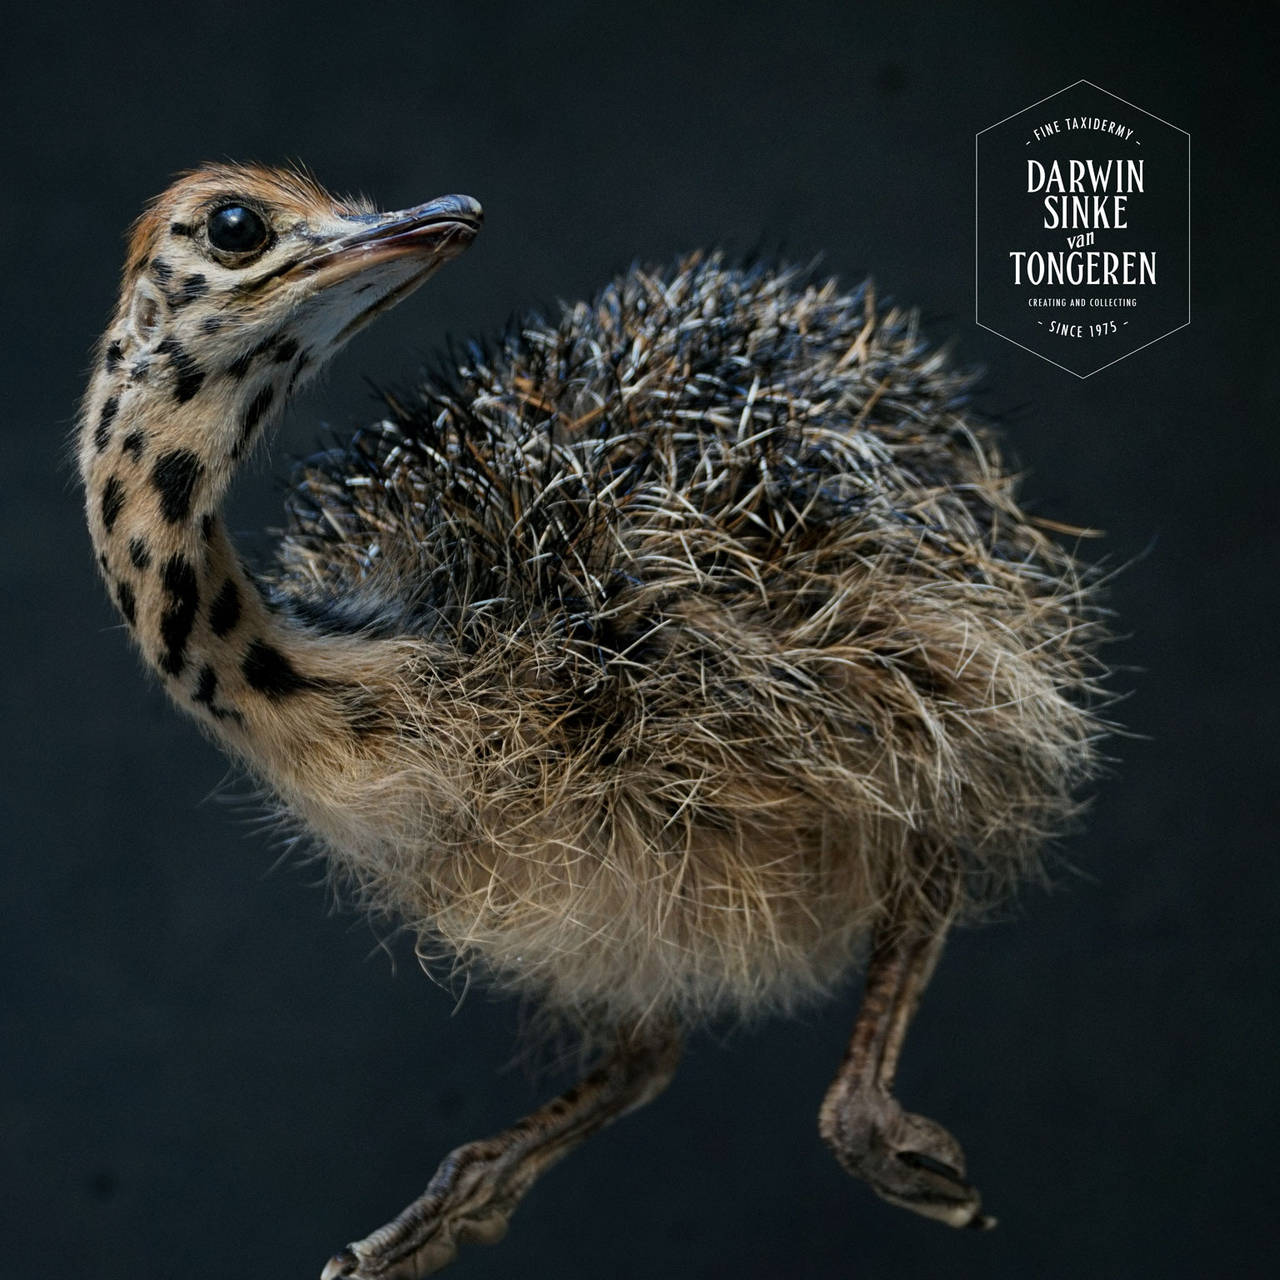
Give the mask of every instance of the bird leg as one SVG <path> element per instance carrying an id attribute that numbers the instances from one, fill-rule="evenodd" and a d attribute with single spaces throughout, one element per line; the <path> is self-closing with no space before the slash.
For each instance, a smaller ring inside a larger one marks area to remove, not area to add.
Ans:
<path id="1" fill-rule="evenodd" d="M 584 1140 L 620 1116 L 652 1100 L 666 1087 L 675 1071 L 682 1047 L 679 1036 L 669 1028 L 648 1031 L 643 1039 L 622 1035 L 613 1051 L 579 1083 L 500 1134 L 459 1147 L 444 1158 L 423 1194 L 390 1223 L 339 1252 L 325 1267 L 321 1280 L 417 1280 L 449 1264 L 462 1242 L 494 1243 L 505 1234 L 509 1217 L 534 1181 Z"/>
<path id="2" fill-rule="evenodd" d="M 868 967 L 861 1008 L 844 1061 L 821 1106 L 819 1130 L 845 1170 L 869 1183 L 884 1200 L 956 1227 L 986 1229 L 995 1225 L 995 1219 L 980 1213 L 980 1194 L 966 1181 L 964 1155 L 957 1141 L 935 1121 L 905 1111 L 891 1093 L 905 1033 L 941 952 L 946 930 L 928 935 L 878 932 Z"/>

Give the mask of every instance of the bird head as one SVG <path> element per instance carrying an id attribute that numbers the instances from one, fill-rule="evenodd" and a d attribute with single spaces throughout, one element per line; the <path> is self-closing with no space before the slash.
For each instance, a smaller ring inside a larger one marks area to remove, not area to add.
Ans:
<path id="1" fill-rule="evenodd" d="M 150 206 L 133 229 L 118 311 L 104 340 L 105 363 L 154 393 L 167 390 L 178 403 L 197 399 L 242 407 L 269 385 L 277 407 L 297 383 L 323 366 L 354 333 L 422 284 L 441 265 L 464 251 L 481 227 L 482 207 L 468 196 L 450 195 L 399 212 L 378 212 L 364 202 L 338 199 L 301 171 L 223 164 L 185 174 Z"/>

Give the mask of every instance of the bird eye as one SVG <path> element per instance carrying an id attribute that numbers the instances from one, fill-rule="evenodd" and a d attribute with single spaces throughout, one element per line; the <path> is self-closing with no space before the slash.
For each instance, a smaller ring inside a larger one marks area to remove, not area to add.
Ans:
<path id="1" fill-rule="evenodd" d="M 209 217 L 207 227 L 209 242 L 213 248 L 230 253 L 242 254 L 260 249 L 266 244 L 270 234 L 264 219 L 256 212 L 242 205 L 230 204 L 216 209 Z"/>

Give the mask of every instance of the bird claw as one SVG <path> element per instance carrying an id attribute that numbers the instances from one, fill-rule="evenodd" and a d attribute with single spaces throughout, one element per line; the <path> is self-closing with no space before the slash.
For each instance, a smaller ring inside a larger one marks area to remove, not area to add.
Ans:
<path id="1" fill-rule="evenodd" d="M 348 1246 L 332 1257 L 325 1267 L 321 1275 L 321 1280 L 339 1280 L 343 1277 L 352 1277 L 359 1268 L 359 1260 L 351 1247 Z"/>
<path id="2" fill-rule="evenodd" d="M 981 1195 L 966 1179 L 964 1154 L 958 1142 L 945 1128 L 926 1117 L 904 1111 L 896 1099 L 879 1089 L 858 1089 L 844 1101 L 845 1121 L 838 1129 L 845 1139 L 833 1142 L 837 1157 L 847 1171 L 867 1182 L 881 1199 L 957 1228 L 986 1230 L 996 1226 L 996 1219 L 981 1212 Z"/>
<path id="3" fill-rule="evenodd" d="M 450 1215 L 448 1204 L 436 1196 L 424 1197 L 406 1210 L 396 1222 L 380 1229 L 363 1240 L 349 1244 L 330 1259 L 321 1274 L 321 1280 L 419 1280 L 444 1268 L 455 1259 L 460 1243 L 496 1243 L 505 1235 L 508 1227 L 507 1213 L 495 1209 L 482 1216 Z"/>
<path id="4" fill-rule="evenodd" d="M 321 1280 L 419 1280 L 451 1263 L 462 1243 L 495 1243 L 505 1235 L 509 1220 L 524 1194 L 540 1175 L 598 1129 L 656 1095 L 670 1079 L 679 1056 L 680 1040 L 666 1025 L 634 1040 L 622 1035 L 616 1049 L 574 1087 L 500 1134 L 456 1148 L 441 1162 L 424 1193 L 391 1222 L 337 1253 L 324 1268 Z"/>
<path id="5" fill-rule="evenodd" d="M 456 1258 L 457 1246 L 452 1241 L 436 1239 L 427 1242 L 407 1255 L 398 1252 L 395 1258 L 387 1258 L 381 1250 L 367 1248 L 366 1240 L 349 1245 L 332 1258 L 322 1272 L 321 1280 L 418 1280 L 445 1267 Z"/>

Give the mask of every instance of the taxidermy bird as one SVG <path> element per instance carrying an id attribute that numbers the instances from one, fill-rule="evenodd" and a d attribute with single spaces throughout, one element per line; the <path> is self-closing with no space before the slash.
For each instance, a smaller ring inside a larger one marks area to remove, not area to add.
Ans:
<path id="1" fill-rule="evenodd" d="M 387 396 L 385 418 L 302 467 L 273 570 L 251 573 L 237 556 L 218 513 L 232 476 L 291 398 L 354 334 L 469 246 L 482 226 L 477 201 L 455 195 L 392 214 L 330 195 L 302 172 L 219 165 L 182 176 L 133 229 L 119 304 L 99 347 L 78 439 L 89 526 L 104 578 L 142 653 L 174 700 L 265 783 L 370 909 L 394 914 L 420 937 L 420 952 L 532 999 L 601 1054 L 577 1086 L 503 1132 L 449 1153 L 418 1201 L 327 1263 L 324 1279 L 415 1280 L 450 1261 L 459 1242 L 496 1240 L 533 1180 L 593 1132 L 660 1093 L 675 1071 L 683 1034 L 705 1020 L 783 1010 L 834 988 L 865 958 L 865 994 L 847 1054 L 820 1108 L 819 1130 L 841 1164 L 886 1200 L 955 1227 L 989 1226 L 957 1142 L 937 1123 L 902 1109 L 892 1089 L 902 1040 L 951 924 L 999 901 L 1061 828 L 1097 758 L 1097 611 L 1074 558 L 1020 509 L 989 433 L 964 408 L 965 379 L 919 339 L 914 317 L 795 271 L 693 253 L 666 270 L 631 269 L 589 301 L 527 319 L 407 396 Z"/>

